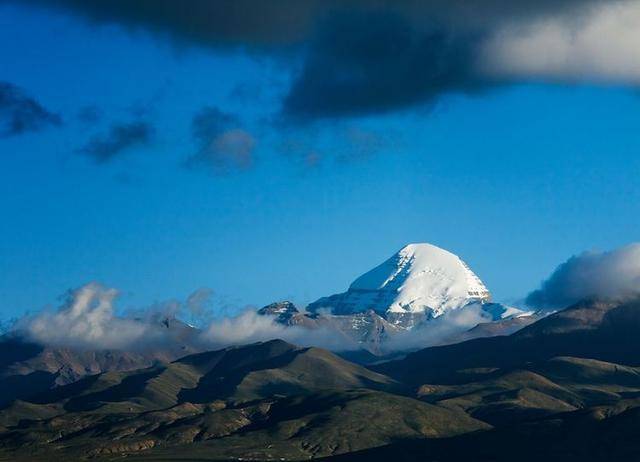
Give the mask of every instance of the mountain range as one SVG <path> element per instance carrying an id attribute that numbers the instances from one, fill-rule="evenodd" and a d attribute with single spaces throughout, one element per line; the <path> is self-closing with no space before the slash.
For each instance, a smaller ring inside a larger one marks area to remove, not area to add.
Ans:
<path id="1" fill-rule="evenodd" d="M 297 347 L 280 339 L 188 355 L 174 361 L 136 370 L 102 372 L 4 404 L 0 413 L 0 460 L 118 460 L 125 456 L 130 460 L 305 460 L 310 458 L 338 460 L 478 460 L 576 460 L 636 460 L 640 455 L 640 346 L 635 340 L 640 329 L 640 302 L 618 303 L 587 301 L 547 316 L 511 335 L 478 339 L 416 351 L 403 358 L 365 367 L 348 361 L 324 349 Z"/>
<path id="2" fill-rule="evenodd" d="M 332 336 L 335 345 L 353 345 L 355 349 L 331 351 L 313 346 L 299 346 L 277 338 L 219 348 L 207 347 L 201 330 L 170 317 L 153 319 L 154 336 L 165 340 L 129 349 L 92 349 L 82 345 L 45 345 L 16 330 L 0 338 L 0 461 L 113 461 L 297 460 L 500 461 L 640 461 L 640 300 L 587 299 L 561 310 L 528 312 L 492 302 L 485 285 L 460 258 L 432 245 L 407 246 L 379 266 L 356 280 L 347 291 L 299 308 L 290 302 L 275 302 L 257 311 L 257 317 L 281 327 L 275 332 L 287 334 L 293 329 L 301 340 L 318 332 Z M 426 342 L 423 347 L 401 342 L 408 337 Z"/>

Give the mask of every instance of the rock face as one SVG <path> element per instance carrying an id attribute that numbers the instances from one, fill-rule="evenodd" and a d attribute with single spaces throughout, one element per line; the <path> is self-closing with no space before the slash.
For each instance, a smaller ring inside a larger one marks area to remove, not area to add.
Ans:
<path id="1" fill-rule="evenodd" d="M 266 306 L 258 310 L 258 314 L 263 315 L 272 316 L 276 317 L 276 321 L 282 324 L 289 324 L 291 320 L 301 313 L 296 306 L 290 301 L 282 301 L 280 302 L 276 302 Z"/>
<path id="2" fill-rule="evenodd" d="M 266 306 L 258 310 L 258 314 L 265 316 L 272 316 L 277 323 L 287 326 L 296 326 L 311 329 L 323 329 L 335 332 L 336 337 L 342 338 L 346 346 L 350 344 L 354 347 L 359 347 L 376 354 L 381 352 L 384 341 L 390 336 L 398 332 L 399 328 L 391 324 L 381 316 L 371 310 L 361 313 L 356 313 L 348 315 L 336 315 L 304 312 L 300 310 L 290 301 L 281 301 Z"/>

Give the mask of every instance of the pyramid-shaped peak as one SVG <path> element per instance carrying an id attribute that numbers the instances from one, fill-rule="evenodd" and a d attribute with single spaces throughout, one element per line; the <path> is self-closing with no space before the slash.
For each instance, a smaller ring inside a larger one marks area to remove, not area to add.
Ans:
<path id="1" fill-rule="evenodd" d="M 351 289 L 360 290 L 369 290 L 388 289 L 397 290 L 408 289 L 407 284 L 420 292 L 413 294 L 418 297 L 432 294 L 434 289 L 439 291 L 443 290 L 446 294 L 468 298 L 475 298 L 484 299 L 489 298 L 488 290 L 481 281 L 471 270 L 465 262 L 456 255 L 432 244 L 424 243 L 413 243 L 405 246 L 385 262 L 361 276 L 351 285 Z M 457 289 L 454 293 L 450 293 L 453 289 Z"/>
<path id="2" fill-rule="evenodd" d="M 437 246 L 427 243 L 413 243 L 405 246 L 384 262 L 356 279 L 351 285 L 346 293 L 320 300 L 309 306 L 314 309 L 330 305 L 334 313 L 348 313 L 361 312 L 371 309 L 379 313 L 426 313 L 430 317 L 437 317 L 447 310 L 459 308 L 474 302 L 485 302 L 490 300 L 490 293 L 482 282 L 460 257 Z"/>

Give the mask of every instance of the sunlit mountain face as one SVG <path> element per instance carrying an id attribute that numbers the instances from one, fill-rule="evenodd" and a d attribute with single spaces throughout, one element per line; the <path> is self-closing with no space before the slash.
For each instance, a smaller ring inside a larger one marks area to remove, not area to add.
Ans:
<path id="1" fill-rule="evenodd" d="M 0 453 L 0 461 L 163 460 L 239 460 L 638 461 L 638 301 L 640 297 L 640 172 L 638 117 L 640 106 L 640 0 L 479 1 L 301 0 L 0 0 Z"/>

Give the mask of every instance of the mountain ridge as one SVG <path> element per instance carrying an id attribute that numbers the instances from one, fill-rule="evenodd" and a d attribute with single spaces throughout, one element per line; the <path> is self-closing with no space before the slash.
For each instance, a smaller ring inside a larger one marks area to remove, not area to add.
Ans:
<path id="1" fill-rule="evenodd" d="M 187 460 L 297 460 L 327 458 L 338 460 L 387 460 L 395 451 L 398 461 L 436 460 L 454 462 L 476 455 L 482 460 L 605 461 L 613 453 L 622 461 L 637 460 L 640 450 L 640 348 L 634 340 L 640 330 L 640 300 L 621 303 L 586 301 L 541 319 L 514 334 L 423 349 L 400 359 L 364 368 L 323 349 L 300 347 L 278 339 L 192 354 L 169 363 L 132 371 L 110 372 L 94 375 L 11 404 L 0 411 L 0 460 L 24 461 L 51 460 L 113 460 L 121 458 L 150 461 Z M 584 448 L 584 439 L 575 435 L 588 435 L 588 448 Z"/>

